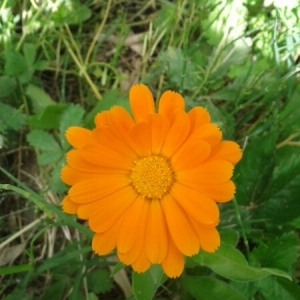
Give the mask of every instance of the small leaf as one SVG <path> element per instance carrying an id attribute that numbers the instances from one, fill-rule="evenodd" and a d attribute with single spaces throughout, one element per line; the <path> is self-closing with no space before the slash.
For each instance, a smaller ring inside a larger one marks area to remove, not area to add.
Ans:
<path id="1" fill-rule="evenodd" d="M 271 275 L 275 275 L 284 277 L 290 279 L 290 276 L 284 272 L 280 270 L 275 269 L 259 268 L 250 267 L 242 253 L 236 249 L 232 246 L 225 243 L 222 243 L 220 247 L 216 252 L 212 253 L 208 253 L 201 251 L 196 255 L 192 257 L 194 260 L 202 265 L 206 266 L 213 270 L 216 273 L 226 278 L 231 280 L 244 281 L 248 281 L 257 280 Z"/>
<path id="2" fill-rule="evenodd" d="M 239 235 L 237 231 L 228 229 L 229 230 L 222 230 L 220 233 L 220 235 L 222 243 L 225 243 L 231 245 L 235 247 L 237 244 L 239 239 Z"/>
<path id="3" fill-rule="evenodd" d="M 30 84 L 27 88 L 25 94 L 30 98 L 33 109 L 35 114 L 43 113 L 41 112 L 48 106 L 56 104 L 46 92 L 40 88 L 34 85 Z"/>
<path id="4" fill-rule="evenodd" d="M 57 162 L 62 156 L 62 152 L 60 151 L 51 152 L 47 151 L 45 151 L 38 156 L 38 161 L 40 165 L 46 165 L 48 164 Z"/>
<path id="5" fill-rule="evenodd" d="M 61 149 L 59 145 L 52 135 L 45 131 L 41 130 L 32 130 L 27 136 L 27 140 L 31 146 L 32 146 L 40 150 L 51 152 L 61 152 Z"/>
<path id="6" fill-rule="evenodd" d="M 89 291 L 91 291 L 97 294 L 104 293 L 110 291 L 113 287 L 112 278 L 110 278 L 110 274 L 108 270 L 104 269 L 95 269 L 93 270 L 87 274 L 87 280 Z"/>
<path id="7" fill-rule="evenodd" d="M 64 183 L 62 181 L 60 177 L 61 177 L 61 169 L 65 164 L 65 159 L 64 157 L 56 163 L 54 168 L 51 173 L 50 182 L 50 186 L 53 191 L 57 193 L 61 193 L 65 192 L 68 188 L 68 186 Z"/>
<path id="8" fill-rule="evenodd" d="M 61 117 L 63 113 L 68 106 L 67 104 L 56 104 L 54 105 L 50 105 L 45 108 L 40 114 L 32 116 L 28 118 L 28 124 L 34 129 L 58 129 L 60 123 Z"/>
<path id="9" fill-rule="evenodd" d="M 300 291 L 300 287 L 294 282 L 288 280 L 284 278 L 272 277 L 268 277 L 258 281 L 257 284 L 261 293 L 262 293 L 266 300 L 267 299 L 274 299 L 295 300 L 299 300 Z"/>
<path id="10" fill-rule="evenodd" d="M 10 129 L 16 131 L 20 130 L 25 124 L 26 122 L 26 116 L 19 111 L 13 107 L 11 106 L 0 102 L 0 124 L 3 123 L 4 130 L 5 129 Z"/>
<path id="11" fill-rule="evenodd" d="M 256 262 L 256 264 L 262 267 L 268 267 L 277 268 L 292 273 L 293 271 L 293 266 L 296 262 L 298 257 L 298 252 L 299 248 L 298 243 L 299 243 L 298 238 L 296 233 L 292 231 L 293 232 L 286 233 L 281 236 L 274 239 L 266 244 L 261 244 L 253 250 L 251 254 L 251 258 Z"/>
<path id="12" fill-rule="evenodd" d="M 166 277 L 164 274 L 160 265 L 152 265 L 146 272 L 142 273 L 133 272 L 132 279 L 133 294 L 137 300 L 152 300 L 159 286 L 165 281 Z"/>
<path id="13" fill-rule="evenodd" d="M 233 287 L 226 283 L 222 281 L 217 279 L 204 276 L 186 276 L 181 278 L 181 282 L 184 288 L 197 300 L 220 300 L 220 295 L 223 299 L 238 300 L 248 300 Z"/>

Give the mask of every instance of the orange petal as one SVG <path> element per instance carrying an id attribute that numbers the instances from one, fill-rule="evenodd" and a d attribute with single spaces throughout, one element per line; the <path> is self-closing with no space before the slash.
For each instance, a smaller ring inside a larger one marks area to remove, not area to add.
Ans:
<path id="1" fill-rule="evenodd" d="M 185 107 L 185 103 L 183 98 L 180 94 L 173 91 L 168 90 L 163 93 L 159 101 L 159 106 L 158 113 L 162 115 L 169 119 L 170 119 L 173 112 L 177 110 L 179 110 L 184 111 Z"/>
<path id="2" fill-rule="evenodd" d="M 77 170 L 67 165 L 63 167 L 61 171 L 61 178 L 63 182 L 69 185 L 73 185 L 80 181 L 91 179 L 94 179 L 98 177 L 98 174 L 106 174 L 119 173 L 119 171 L 114 169 L 112 169 L 102 170 L 101 172 L 97 173 L 88 173 L 80 171 Z"/>
<path id="3" fill-rule="evenodd" d="M 99 167 L 114 168 L 121 169 L 130 170 L 133 166 L 132 160 L 128 157 L 117 152 L 110 148 L 103 145 L 97 144 L 88 144 L 82 148 L 81 152 L 84 159 L 89 162 L 101 166 Z"/>
<path id="4" fill-rule="evenodd" d="M 233 171 L 233 165 L 225 160 L 208 160 L 193 169 L 186 170 L 180 171 L 175 173 L 177 181 L 182 183 L 188 182 L 195 183 L 202 185 L 208 185 L 221 184 L 226 182 L 232 177 Z"/>
<path id="5" fill-rule="evenodd" d="M 143 121 L 145 121 L 148 114 L 152 114 L 155 113 L 155 109 L 153 97 L 151 92 L 149 88 L 145 85 L 141 84 L 137 84 L 132 86 L 129 93 L 130 106 L 135 120 L 137 123 Z"/>
<path id="6" fill-rule="evenodd" d="M 198 235 L 200 242 L 201 247 L 204 251 L 209 252 L 214 252 L 220 245 L 220 237 L 218 232 L 216 228 L 215 227 L 211 228 L 210 227 L 206 227 L 200 224 L 193 220 L 192 221 L 193 225 Z"/>
<path id="7" fill-rule="evenodd" d="M 148 258 L 146 254 L 145 248 L 144 250 L 143 248 L 138 258 L 137 259 L 132 265 L 133 270 L 139 273 L 144 272 L 150 267 L 151 263 Z"/>
<path id="8" fill-rule="evenodd" d="M 166 256 L 161 265 L 166 275 L 171 278 L 179 277 L 183 271 L 184 267 L 184 258 L 182 254 L 178 249 L 174 243 L 171 237 L 169 235 L 168 240 L 168 250 Z"/>
<path id="9" fill-rule="evenodd" d="M 99 113 L 95 116 L 94 120 L 94 124 L 95 122 L 96 127 L 101 126 L 108 126 L 109 124 L 108 120 L 108 116 L 109 112 L 108 111 L 104 111 Z"/>
<path id="10" fill-rule="evenodd" d="M 159 200 L 152 200 L 150 203 L 150 209 L 148 221 L 145 236 L 145 247 L 147 256 L 151 263 L 161 263 L 165 258 L 167 252 L 168 244 L 168 240 L 165 219 L 160 202 Z"/>
<path id="11" fill-rule="evenodd" d="M 95 232 L 102 232 L 110 228 L 115 221 L 117 219 L 124 214 L 137 197 L 137 195 L 134 190 L 130 187 L 126 187 L 105 197 L 95 201 L 80 205 L 77 211 L 77 214 L 79 218 L 88 220 L 91 216 L 96 217 L 93 221 L 97 222 L 94 228 L 93 226 Z"/>
<path id="12" fill-rule="evenodd" d="M 123 217 L 126 212 L 131 210 L 131 206 L 135 203 L 137 196 L 134 191 L 130 188 L 125 188 L 99 201 L 90 204 L 89 207 L 80 206 L 77 213 L 80 215 L 80 213 L 89 214 L 89 225 L 93 232 L 104 232 L 112 227 L 119 219 Z"/>
<path id="13" fill-rule="evenodd" d="M 93 140 L 92 135 L 90 130 L 84 128 L 73 126 L 68 128 L 65 135 L 68 142 L 74 147 L 78 149 L 80 149 L 87 144 L 93 142 Z"/>
<path id="14" fill-rule="evenodd" d="M 218 126 L 215 124 L 207 124 L 200 127 L 193 132 L 191 134 L 190 139 L 198 139 L 203 140 L 209 143 L 211 147 L 214 147 L 219 144 L 222 138 L 222 133 Z"/>
<path id="15" fill-rule="evenodd" d="M 65 213 L 72 214 L 76 214 L 79 206 L 78 204 L 71 201 L 69 196 L 67 194 L 63 200 L 61 204 L 62 206 L 62 208 Z"/>
<path id="16" fill-rule="evenodd" d="M 189 119 L 190 117 L 191 127 L 191 132 L 196 130 L 198 128 L 206 124 L 209 124 L 210 122 L 210 116 L 208 112 L 205 108 L 197 106 L 193 108 L 188 112 Z"/>
<path id="17" fill-rule="evenodd" d="M 204 161 L 206 160 L 210 153 L 210 146 L 207 142 L 199 140 L 191 140 L 191 142 L 186 142 L 175 154 L 172 158 L 171 161 L 173 168 L 175 172 L 177 171 L 190 169 L 194 168 L 199 165 Z"/>
<path id="18" fill-rule="evenodd" d="M 226 160 L 232 163 L 236 163 L 240 160 L 242 156 L 242 152 L 238 144 L 234 142 L 230 141 L 222 141 L 213 149 L 210 155 L 210 159 L 219 159 Z"/>
<path id="19" fill-rule="evenodd" d="M 152 148 L 152 154 L 159 154 L 164 143 L 169 130 L 170 124 L 169 120 L 163 116 L 158 114 L 152 114 L 147 116 L 147 121 L 150 127 L 151 132 Z"/>
<path id="20" fill-rule="evenodd" d="M 130 130 L 134 125 L 135 124 L 132 118 L 128 112 L 122 107 L 118 106 L 113 106 L 109 112 L 108 117 L 108 119 L 109 125 L 117 136 L 118 136 L 129 145 L 131 145 L 131 140 L 129 136 L 129 132 Z"/>
<path id="21" fill-rule="evenodd" d="M 172 196 L 166 195 L 161 201 L 164 212 L 166 218 L 168 229 L 169 227 L 170 234 L 175 244 L 180 251 L 185 255 L 190 256 L 197 253 L 199 249 L 199 240 L 197 235 L 194 229 L 187 216 L 181 207 L 177 203 Z"/>
<path id="22" fill-rule="evenodd" d="M 134 144 L 134 148 L 137 153 L 141 156 L 147 156 L 151 155 L 151 134 L 149 125 L 145 122 L 141 122 L 132 127 L 131 132 L 130 130 L 130 135 L 132 139 L 132 144 Z"/>
<path id="23" fill-rule="evenodd" d="M 186 182 L 184 182 L 184 185 L 188 186 L 194 189 L 195 189 L 211 198 L 217 202 L 226 202 L 232 200 L 233 197 L 235 192 L 235 187 L 234 183 L 230 180 L 226 182 L 221 184 L 207 185 L 202 185 L 194 183 Z"/>
<path id="24" fill-rule="evenodd" d="M 72 201 L 78 203 L 87 203 L 95 201 L 105 197 L 129 185 L 129 181 L 127 176 L 123 175 L 115 174 L 99 174 L 97 178 L 81 181 L 72 186 L 69 191 L 69 195 Z"/>
<path id="25" fill-rule="evenodd" d="M 186 113 L 182 111 L 177 112 L 179 113 L 174 114 L 174 120 L 170 123 L 172 124 L 167 136 L 164 144 L 162 148 L 161 153 L 167 157 L 169 157 L 173 155 L 176 151 L 184 142 L 187 138 L 189 133 L 190 128 L 190 124 L 189 119 Z"/>
<path id="26" fill-rule="evenodd" d="M 145 216 L 148 206 L 147 201 L 140 197 L 135 200 L 135 201 L 126 214 L 123 219 L 122 225 L 119 232 L 118 237 L 118 241 L 117 243 L 119 252 L 124 253 L 128 252 L 133 246 L 138 234 L 138 229 L 141 225 L 144 220 L 142 220 Z"/>
<path id="27" fill-rule="evenodd" d="M 133 263 L 137 260 L 141 253 L 141 251 L 145 251 L 144 247 L 144 243 L 145 235 L 146 225 L 148 221 L 149 206 L 149 202 L 144 200 L 145 199 L 139 198 L 141 199 L 137 199 L 137 201 L 142 201 L 146 202 L 146 206 L 144 206 L 144 209 L 140 218 L 140 222 L 139 226 L 135 229 L 137 231 L 137 235 L 135 239 L 135 241 L 132 247 L 129 251 L 125 253 L 121 253 L 118 247 L 118 256 L 120 260 L 121 261 L 126 264 L 129 265 Z"/>
<path id="28" fill-rule="evenodd" d="M 192 217 L 200 223 L 203 224 L 215 224 L 219 219 L 219 210 L 217 205 L 212 199 L 196 190 L 181 184 L 175 183 L 172 188 L 170 192 L 172 196 L 177 202 L 185 212 L 187 215 Z"/>
<path id="29" fill-rule="evenodd" d="M 119 153 L 123 155 L 132 159 L 136 157 L 136 155 L 130 146 L 123 141 L 119 136 L 115 135 L 113 131 L 110 127 L 106 126 L 102 126 L 97 128 L 96 128 L 92 131 L 92 135 L 94 138 L 96 142 L 114 150 Z"/>
<path id="30" fill-rule="evenodd" d="M 69 166 L 77 171 L 87 173 L 103 173 L 104 170 L 107 170 L 107 168 L 101 167 L 87 161 L 83 158 L 82 153 L 80 150 L 72 150 L 67 153 L 66 159 Z"/>
<path id="31" fill-rule="evenodd" d="M 99 255 L 106 255 L 113 251 L 116 246 L 117 236 L 118 231 L 120 227 L 121 219 L 119 219 L 110 229 L 104 232 L 95 234 L 92 240 L 92 248 L 95 253 Z"/>

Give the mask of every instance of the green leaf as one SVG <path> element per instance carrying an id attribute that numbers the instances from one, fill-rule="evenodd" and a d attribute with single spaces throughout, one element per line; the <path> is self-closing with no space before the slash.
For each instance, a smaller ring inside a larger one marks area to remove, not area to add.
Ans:
<path id="1" fill-rule="evenodd" d="M 69 144 L 66 140 L 65 137 L 65 133 L 67 129 L 71 126 L 77 126 L 81 125 L 83 116 L 84 114 L 84 110 L 78 105 L 70 104 L 63 113 L 61 117 L 59 129 L 60 133 L 60 137 L 63 149 L 66 150 L 69 148 Z"/>
<path id="2" fill-rule="evenodd" d="M 43 60 L 39 60 L 41 61 L 36 61 L 34 65 L 34 69 L 38 71 L 42 71 L 46 69 L 48 67 L 49 63 L 50 62 Z"/>
<path id="3" fill-rule="evenodd" d="M 119 261 L 114 267 L 112 270 L 110 275 L 111 277 L 117 273 L 125 267 L 126 265 Z"/>
<path id="4" fill-rule="evenodd" d="M 25 94 L 30 98 L 34 113 L 37 114 L 42 113 L 46 107 L 52 105 L 56 104 L 46 92 L 40 88 L 34 85 L 30 84 L 29 84 L 27 88 Z"/>
<path id="5" fill-rule="evenodd" d="M 152 265 L 146 272 L 142 273 L 133 272 L 132 279 L 133 294 L 137 300 L 152 300 L 159 286 L 164 282 L 166 278 L 160 265 Z"/>
<path id="6" fill-rule="evenodd" d="M 277 268 L 285 271 L 291 273 L 293 272 L 293 266 L 296 262 L 298 257 L 298 252 L 299 248 L 298 243 L 299 243 L 297 233 L 293 232 L 286 233 L 281 236 L 274 239 L 266 244 L 261 244 L 252 251 L 251 255 L 251 259 L 258 265 L 262 267 L 268 267 Z"/>
<path id="7" fill-rule="evenodd" d="M 26 122 L 26 116 L 12 106 L 0 102 L 0 124 L 3 123 L 3 127 L 2 132 L 6 129 L 10 129 L 16 131 L 20 130 L 25 124 Z"/>
<path id="8" fill-rule="evenodd" d="M 181 48 L 169 47 L 167 51 L 161 53 L 159 57 L 159 61 L 168 67 L 167 70 L 167 74 L 170 80 L 175 86 L 179 87 L 181 82 L 181 75 L 183 68 L 184 61 L 184 57 Z M 184 89 L 191 90 L 199 84 L 199 79 L 195 76 L 196 72 L 196 68 L 190 59 L 187 63 L 185 76 L 184 81 Z"/>
<path id="9" fill-rule="evenodd" d="M 231 245 L 235 247 L 237 244 L 239 239 L 239 235 L 237 231 L 229 229 L 227 230 L 223 230 L 220 232 L 220 236 L 222 243 L 225 243 Z"/>
<path id="10" fill-rule="evenodd" d="M 8 76 L 1 76 L 0 79 L 0 98 L 3 98 L 8 96 L 15 92 L 16 86 L 17 86 L 16 79 Z"/>
<path id="11" fill-rule="evenodd" d="M 86 278 L 87 278 L 88 287 L 89 291 L 91 291 L 97 294 L 104 293 L 110 291 L 113 287 L 112 277 L 111 279 L 110 277 L 110 273 L 108 270 L 104 269 L 95 269 L 93 270 L 87 274 Z"/>
<path id="12" fill-rule="evenodd" d="M 17 273 L 32 271 L 33 269 L 33 267 L 32 266 L 28 264 L 26 264 L 22 265 L 11 266 L 1 267 L 0 270 L 0 275 L 14 274 Z"/>
<path id="13" fill-rule="evenodd" d="M 203 276 L 185 276 L 180 279 L 182 284 L 184 289 L 185 289 L 197 300 L 220 300 L 220 298 L 224 299 L 237 300 L 248 300 L 233 287 L 226 283 L 220 280 L 214 278 Z"/>
<path id="14" fill-rule="evenodd" d="M 27 140 L 31 146 L 32 146 L 40 150 L 51 152 L 61 152 L 61 149 L 59 145 L 52 135 L 45 131 L 41 130 L 32 130 L 27 136 Z"/>
<path id="15" fill-rule="evenodd" d="M 23 47 L 23 52 L 28 64 L 28 65 L 32 67 L 35 61 L 36 55 L 36 49 L 35 45 L 29 43 L 25 43 Z"/>
<path id="16" fill-rule="evenodd" d="M 299 300 L 300 291 L 300 287 L 296 283 L 283 278 L 273 277 L 268 277 L 258 281 L 257 284 L 261 293 L 262 293 L 265 299 L 268 300 L 282 299 L 287 300 Z"/>
<path id="17" fill-rule="evenodd" d="M 61 151 L 49 152 L 51 151 L 46 151 L 42 153 L 38 156 L 38 161 L 40 165 L 45 165 L 50 164 L 56 162 L 62 157 L 63 153 Z"/>
<path id="18" fill-rule="evenodd" d="M 26 58 L 20 53 L 12 49 L 8 49 L 4 52 L 5 60 L 5 67 L 4 65 L 5 70 L 5 74 L 12 76 L 19 76 L 28 71 L 28 64 Z"/>
<path id="19" fill-rule="evenodd" d="M 275 162 L 275 145 L 277 134 L 273 133 L 268 135 L 249 139 L 243 154 L 242 160 L 236 165 L 234 180 L 237 186 L 236 197 L 239 204 L 246 205 L 250 205 L 250 203 L 257 203 L 260 201 L 260 197 L 271 180 Z"/>
<path id="20" fill-rule="evenodd" d="M 59 127 L 61 117 L 63 113 L 68 106 L 67 104 L 57 104 L 53 105 L 49 105 L 39 114 L 28 118 L 28 123 L 32 128 L 37 129 L 58 129 Z"/>
<path id="21" fill-rule="evenodd" d="M 300 215 L 299 197 L 300 191 L 300 156 L 297 154 L 291 156 L 289 162 L 285 162 L 285 165 L 281 165 L 277 170 L 275 177 L 262 195 L 262 199 L 263 203 L 255 210 L 255 218 L 264 218 L 273 221 L 277 225 L 289 223 Z"/>
<path id="22" fill-rule="evenodd" d="M 194 260 L 204 266 L 206 266 L 213 270 L 216 273 L 226 278 L 231 280 L 244 281 L 251 281 L 266 277 L 271 275 L 275 275 L 284 277 L 290 279 L 289 275 L 282 271 L 274 269 L 260 268 L 256 268 L 249 266 L 243 254 L 232 246 L 225 243 L 221 243 L 221 245 L 217 251 L 213 253 L 209 253 L 201 251 L 196 255 L 192 257 Z"/>
<path id="23" fill-rule="evenodd" d="M 66 184 L 62 182 L 61 177 L 61 169 L 65 164 L 65 158 L 63 157 L 56 163 L 51 173 L 50 182 L 50 186 L 53 191 L 57 193 L 61 193 L 66 191 L 68 188 Z"/>

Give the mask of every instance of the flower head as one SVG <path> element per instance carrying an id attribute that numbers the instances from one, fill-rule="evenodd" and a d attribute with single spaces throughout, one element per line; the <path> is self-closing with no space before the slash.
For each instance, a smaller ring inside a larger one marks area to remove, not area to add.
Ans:
<path id="1" fill-rule="evenodd" d="M 98 255 L 106 255 L 115 249 L 120 260 L 138 272 L 146 271 L 153 264 L 161 264 L 164 271 L 169 277 L 180 276 L 184 266 L 184 256 L 192 256 L 201 249 L 208 252 L 216 251 L 220 243 L 220 238 L 216 227 L 219 222 L 219 210 L 216 202 L 226 202 L 233 198 L 235 187 L 231 180 L 234 164 L 241 159 L 241 150 L 236 143 L 229 141 L 222 141 L 222 133 L 216 125 L 211 123 L 209 114 L 203 107 L 195 107 L 186 114 L 184 99 L 177 92 L 167 91 L 162 94 L 156 113 L 152 93 L 144 84 L 131 87 L 129 98 L 132 116 L 123 108 L 117 105 L 96 115 L 95 120 L 96 128 L 92 130 L 71 126 L 66 133 L 67 140 L 75 149 L 67 153 L 67 165 L 63 168 L 61 177 L 64 182 L 72 186 L 61 204 L 66 213 L 77 214 L 79 218 L 87 220 L 91 230 L 95 233 L 92 242 L 92 248 Z"/>

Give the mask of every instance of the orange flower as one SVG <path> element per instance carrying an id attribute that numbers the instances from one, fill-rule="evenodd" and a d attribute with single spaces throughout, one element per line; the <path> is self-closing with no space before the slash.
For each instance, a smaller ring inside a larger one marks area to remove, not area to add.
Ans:
<path id="1" fill-rule="evenodd" d="M 123 107 L 115 106 L 96 115 L 95 120 L 96 128 L 92 130 L 76 127 L 69 128 L 66 133 L 67 140 L 75 149 L 67 153 L 67 165 L 62 170 L 62 180 L 72 186 L 61 204 L 66 213 L 77 214 L 79 218 L 87 220 L 91 229 L 95 234 L 92 241 L 92 248 L 98 255 L 106 255 L 116 248 L 118 257 L 124 264 L 131 265 L 136 272 L 144 272 L 153 264 L 161 264 L 164 271 L 169 277 L 177 277 L 182 273 L 184 266 L 184 256 L 192 256 L 201 249 L 208 252 L 214 252 L 220 244 L 220 238 L 216 227 L 219 221 L 219 210 L 216 202 L 226 202 L 233 198 L 235 187 L 231 179 L 233 172 L 233 165 L 241 159 L 241 150 L 236 143 L 229 141 L 221 141 L 222 133 L 216 125 L 211 123 L 209 113 L 203 107 L 194 107 L 187 114 L 184 110 L 185 103 L 181 95 L 172 91 L 167 91 L 162 94 L 158 107 L 158 113 L 155 112 L 154 100 L 150 91 L 144 84 L 132 86 L 129 96 L 133 118 Z"/>

